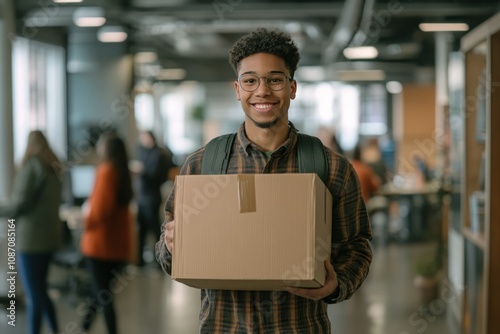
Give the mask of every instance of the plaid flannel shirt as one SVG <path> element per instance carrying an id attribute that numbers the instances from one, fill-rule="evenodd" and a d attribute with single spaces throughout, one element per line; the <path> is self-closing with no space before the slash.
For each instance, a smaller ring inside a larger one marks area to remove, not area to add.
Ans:
<path id="1" fill-rule="evenodd" d="M 331 328 L 327 313 L 327 305 L 346 300 L 358 289 L 367 276 L 372 257 L 372 252 L 370 244 L 371 230 L 358 179 L 350 162 L 344 157 L 326 148 L 330 171 L 327 186 L 333 195 L 331 261 L 337 275 L 339 286 L 333 294 L 319 301 L 310 300 L 282 291 L 257 291 L 201 290 L 200 333 L 222 333 L 226 334 L 253 333 L 331 333 Z M 296 151 L 297 131 L 291 122 L 288 139 L 269 158 L 246 138 L 244 124 L 240 128 L 232 148 L 227 174 L 288 173 L 298 173 L 297 156 Z M 165 223 L 174 220 L 175 185 L 165 205 L 165 221 L 162 227 L 162 235 L 156 246 L 156 256 L 166 273 L 171 274 L 172 257 L 166 247 L 164 240 Z M 204 147 L 188 157 L 180 172 L 181 175 L 200 174 Z"/>

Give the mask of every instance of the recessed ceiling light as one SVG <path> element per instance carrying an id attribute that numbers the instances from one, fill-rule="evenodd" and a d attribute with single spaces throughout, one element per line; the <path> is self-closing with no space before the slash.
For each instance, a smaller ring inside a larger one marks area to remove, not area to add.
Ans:
<path id="1" fill-rule="evenodd" d="M 128 35 L 124 28 L 120 26 L 107 26 L 100 28 L 98 32 L 98 37 L 99 41 L 107 43 L 116 43 L 125 41 L 127 39 Z"/>
<path id="2" fill-rule="evenodd" d="M 335 72 L 335 76 L 337 80 L 342 81 L 378 81 L 385 80 L 386 76 L 384 70 L 340 70 Z"/>
<path id="3" fill-rule="evenodd" d="M 54 3 L 79 3 L 83 1 L 84 0 L 53 0 Z"/>
<path id="4" fill-rule="evenodd" d="M 180 68 L 173 68 L 169 69 L 162 69 L 156 78 L 159 80 L 181 80 L 185 78 L 186 76 L 186 72 L 184 69 Z"/>
<path id="5" fill-rule="evenodd" d="M 466 31 L 470 30 L 468 24 L 464 23 L 422 23 L 420 24 L 419 25 L 419 29 L 425 32 L 431 32 L 450 31 L 448 32 L 455 31 Z"/>
<path id="6" fill-rule="evenodd" d="M 103 25 L 106 21 L 104 14 L 104 10 L 100 7 L 80 7 L 82 8 L 77 8 L 74 12 L 73 16 L 73 20 L 76 25 L 80 27 L 98 27 Z"/>
<path id="7" fill-rule="evenodd" d="M 320 81 L 325 79 L 325 69 L 321 66 L 302 66 L 297 69 L 295 75 L 298 80 L 305 81 Z"/>
<path id="8" fill-rule="evenodd" d="M 140 63 L 151 63 L 155 62 L 158 58 L 158 57 L 156 53 L 151 51 L 142 51 L 144 52 L 139 52 L 135 54 L 134 58 L 135 62 Z"/>
<path id="9" fill-rule="evenodd" d="M 349 47 L 344 49 L 343 52 L 344 56 L 349 59 L 372 59 L 377 57 L 378 56 L 378 52 L 376 48 L 372 46 L 363 46 L 359 47 Z"/>

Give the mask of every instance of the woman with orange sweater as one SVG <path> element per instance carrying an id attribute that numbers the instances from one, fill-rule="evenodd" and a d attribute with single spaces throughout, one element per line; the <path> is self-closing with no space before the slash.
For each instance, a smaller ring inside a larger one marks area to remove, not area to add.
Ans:
<path id="1" fill-rule="evenodd" d="M 114 135 L 106 135 L 100 139 L 97 149 L 101 161 L 97 167 L 94 188 L 89 201 L 89 209 L 85 219 L 85 227 L 81 242 L 81 250 L 86 259 L 88 269 L 91 274 L 93 283 L 93 294 L 90 299 L 82 325 L 83 331 L 88 331 L 98 312 L 102 311 L 104 315 L 108 333 L 113 334 L 117 333 L 116 317 L 113 305 L 113 289 L 109 286 L 123 268 L 130 256 L 132 249 L 132 236 L 130 232 L 132 221 L 132 216 L 129 208 L 129 204 L 133 196 L 131 179 L 128 167 L 128 159 L 125 146 L 122 140 Z"/>

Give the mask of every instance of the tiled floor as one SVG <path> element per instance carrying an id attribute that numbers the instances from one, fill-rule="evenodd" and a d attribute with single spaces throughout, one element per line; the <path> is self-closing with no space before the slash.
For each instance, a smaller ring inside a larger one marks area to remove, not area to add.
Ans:
<path id="1" fill-rule="evenodd" d="M 428 246 L 421 244 L 403 244 L 393 243 L 386 246 L 374 246 L 375 255 L 370 274 L 364 284 L 352 299 L 339 304 L 329 306 L 329 313 L 333 329 L 332 333 L 351 334 L 412 334 L 416 333 L 435 334 L 446 334 L 451 333 L 446 327 L 446 318 L 441 307 L 424 313 L 416 298 L 415 290 L 413 286 L 412 259 Z M 198 332 L 199 291 L 174 282 L 155 267 L 140 269 L 132 267 L 127 275 L 119 278 L 121 288 L 117 295 L 117 312 L 119 320 L 119 329 L 121 334 L 153 333 L 174 334 L 193 334 Z M 57 291 L 51 291 L 56 302 L 61 330 L 66 334 L 79 334 L 75 324 L 80 324 L 82 298 L 75 295 L 63 294 Z M 25 333 L 25 315 L 23 309 L 17 312 L 17 324 L 15 328 L 6 324 L 5 308 L 2 304 L 0 311 L 0 333 L 10 334 Z M 106 334 L 102 316 L 98 316 L 90 334 Z M 58 271 L 52 270 L 52 276 L 56 275 Z"/>

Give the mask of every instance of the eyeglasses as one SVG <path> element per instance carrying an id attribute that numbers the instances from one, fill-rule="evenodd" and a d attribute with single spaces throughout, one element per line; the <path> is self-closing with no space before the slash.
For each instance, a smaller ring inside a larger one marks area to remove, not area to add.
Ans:
<path id="1" fill-rule="evenodd" d="M 268 76 L 260 77 L 250 74 L 243 74 L 237 79 L 242 89 L 248 92 L 252 92 L 258 89 L 260 85 L 260 78 L 265 78 L 266 86 L 273 91 L 280 91 L 285 87 L 286 79 L 292 80 L 292 78 L 288 77 L 283 74 L 272 74 Z"/>

